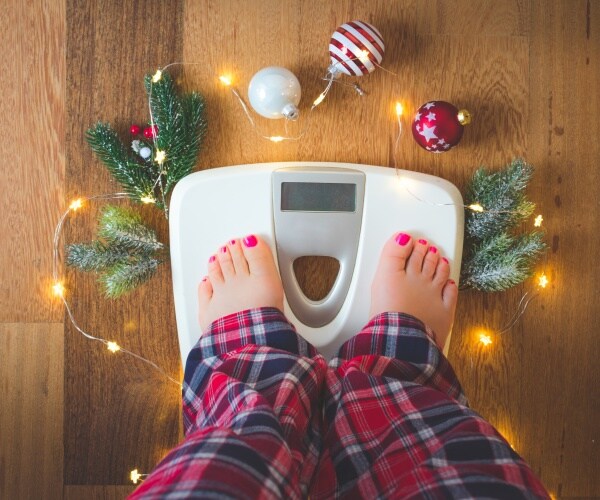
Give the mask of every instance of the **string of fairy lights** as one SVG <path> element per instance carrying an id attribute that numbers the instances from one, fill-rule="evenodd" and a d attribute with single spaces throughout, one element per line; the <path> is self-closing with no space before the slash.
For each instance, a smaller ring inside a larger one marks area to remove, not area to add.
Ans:
<path id="1" fill-rule="evenodd" d="M 70 322 L 76 331 L 89 340 L 104 344 L 109 352 L 113 354 L 120 353 L 137 359 L 156 371 L 180 388 L 182 384 L 154 362 L 121 346 L 115 342 L 89 333 L 78 324 L 67 297 L 68 288 L 65 284 L 65 280 L 60 270 L 60 245 L 63 228 L 68 218 L 91 202 L 126 199 L 131 197 L 128 193 L 114 193 L 79 197 L 72 201 L 60 217 L 54 232 L 53 249 L 52 293 L 62 301 Z M 348 84 L 336 81 L 331 68 L 324 79 L 327 83 L 325 88 L 312 103 L 304 126 L 297 136 L 270 136 L 261 132 L 247 104 L 233 84 L 232 75 L 221 75 L 217 78 L 221 85 L 228 89 L 237 101 L 253 129 L 260 138 L 276 143 L 287 141 L 298 141 L 308 133 L 312 113 L 324 100 L 335 82 L 353 87 L 359 96 L 367 94 L 356 84 Z M 415 194 L 403 180 L 397 161 L 403 130 L 403 106 L 400 101 L 394 101 L 394 106 L 397 129 L 393 151 L 393 164 L 400 184 L 406 192 L 420 202 L 435 206 L 460 206 L 453 203 L 438 203 L 423 199 Z M 536 277 L 538 288 L 534 291 L 528 291 L 522 297 L 514 313 L 505 326 L 497 331 L 497 335 L 504 334 L 514 327 L 529 305 L 549 283 L 548 278 L 544 272 Z M 154 161 L 159 165 L 163 165 L 168 157 L 168 151 L 158 149 L 155 134 L 151 137 L 155 146 Z M 477 341 L 481 347 L 489 347 L 493 342 L 493 334 L 486 330 L 479 333 Z M 201 63 L 190 63 L 176 62 L 158 69 L 151 79 L 153 83 L 159 82 L 164 71 L 176 65 L 192 65 Z M 153 189 L 159 186 L 163 204 L 167 209 L 167 202 L 163 186 L 163 170 L 155 181 Z M 135 485 L 146 476 L 135 469 L 130 472 L 130 479 Z M 469 205 L 462 205 L 465 209 L 477 212 L 487 211 L 479 202 Z M 139 201 L 145 204 L 156 203 L 154 195 L 140 196 Z M 150 125 L 154 128 L 155 124 L 151 105 L 152 87 L 150 85 L 149 104 Z M 541 227 L 543 220 L 542 215 L 538 215 L 534 221 L 534 227 Z M 387 72 L 397 76 L 394 72 L 387 70 L 371 59 L 371 63 Z M 368 59 L 369 55 L 364 51 L 360 56 Z"/>

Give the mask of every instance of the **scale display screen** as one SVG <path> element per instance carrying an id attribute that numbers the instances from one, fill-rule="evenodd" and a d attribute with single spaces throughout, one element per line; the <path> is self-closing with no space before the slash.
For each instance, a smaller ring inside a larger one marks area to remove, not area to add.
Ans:
<path id="1" fill-rule="evenodd" d="M 355 212 L 356 208 L 356 184 L 352 183 L 329 183 L 307 182 L 282 182 L 281 186 L 281 211 L 333 212 Z"/>

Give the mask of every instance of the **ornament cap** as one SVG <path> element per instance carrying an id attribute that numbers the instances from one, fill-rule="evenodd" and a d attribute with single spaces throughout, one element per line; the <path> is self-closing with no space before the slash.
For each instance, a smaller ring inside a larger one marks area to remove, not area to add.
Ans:
<path id="1" fill-rule="evenodd" d="M 472 116 L 470 112 L 466 109 L 462 109 L 458 111 L 457 118 L 460 124 L 464 126 L 470 124 L 472 120 Z"/>
<path id="2" fill-rule="evenodd" d="M 286 119 L 294 121 L 298 119 L 299 117 L 299 110 L 296 105 L 290 103 L 286 105 L 285 105 L 282 110 L 282 114 Z"/>

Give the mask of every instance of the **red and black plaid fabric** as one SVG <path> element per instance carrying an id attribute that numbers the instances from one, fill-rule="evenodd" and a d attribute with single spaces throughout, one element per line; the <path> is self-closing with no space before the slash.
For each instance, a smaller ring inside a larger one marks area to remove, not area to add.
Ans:
<path id="1" fill-rule="evenodd" d="M 297 333 L 280 312 L 270 307 L 239 312 L 216 321 L 187 357 L 183 395 L 185 438 L 153 471 L 130 498 L 386 498 L 550 498 L 544 488 L 528 466 L 493 427 L 466 405 L 466 399 L 449 363 L 428 335 L 424 324 L 410 315 L 395 313 L 379 314 L 357 335 L 343 345 L 338 356 L 329 363 Z"/>

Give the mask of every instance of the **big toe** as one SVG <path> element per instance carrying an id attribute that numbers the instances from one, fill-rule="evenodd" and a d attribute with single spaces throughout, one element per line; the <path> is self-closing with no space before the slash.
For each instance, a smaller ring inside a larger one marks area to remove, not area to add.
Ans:
<path id="1" fill-rule="evenodd" d="M 255 275 L 260 276 L 275 273 L 277 272 L 273 255 L 268 245 L 260 238 L 254 235 L 248 235 L 242 239 L 244 256 L 247 262 L 250 275 Z"/>
<path id="2" fill-rule="evenodd" d="M 382 251 L 379 265 L 379 269 L 385 273 L 401 271 L 406 268 L 407 261 L 413 249 L 413 239 L 409 234 L 400 232 L 396 234 L 386 242 Z"/>

